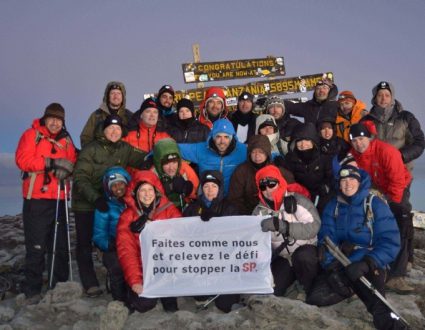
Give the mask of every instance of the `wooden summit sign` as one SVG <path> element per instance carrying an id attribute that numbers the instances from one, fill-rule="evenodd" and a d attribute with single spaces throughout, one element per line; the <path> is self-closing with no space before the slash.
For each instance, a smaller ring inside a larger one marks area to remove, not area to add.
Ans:
<path id="1" fill-rule="evenodd" d="M 329 79 L 333 80 L 333 74 L 329 72 L 327 73 L 321 73 L 281 79 L 254 82 L 244 85 L 220 86 L 224 89 L 227 99 L 236 98 L 244 91 L 250 92 L 252 94 L 258 96 L 264 96 L 274 94 L 279 94 L 281 95 L 297 93 L 304 93 L 313 90 L 318 81 L 326 77 Z M 203 100 L 205 92 L 209 87 L 201 88 L 175 91 L 175 102 L 177 102 L 184 97 L 189 98 L 196 106 Z"/>
<path id="2" fill-rule="evenodd" d="M 266 57 L 268 58 L 248 59 L 214 62 L 186 63 L 182 64 L 184 79 L 185 83 L 205 82 L 221 80 L 268 77 L 282 76 L 286 75 L 283 57 Z"/>

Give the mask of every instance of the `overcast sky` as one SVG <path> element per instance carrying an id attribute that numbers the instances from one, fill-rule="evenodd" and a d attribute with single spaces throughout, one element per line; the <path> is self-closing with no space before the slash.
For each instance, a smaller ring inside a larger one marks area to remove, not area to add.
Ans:
<path id="1" fill-rule="evenodd" d="M 425 0 L 400 1 L 370 0 L 346 1 L 337 0 L 327 1 L 250 1 L 208 1 L 170 0 L 154 1 L 118 0 L 76 1 L 23 1 L 3 0 L 0 4 L 0 38 L 1 42 L 0 81 L 0 104 L 2 116 L 0 122 L 1 154 L 14 152 L 19 138 L 23 131 L 30 126 L 33 119 L 42 115 L 46 104 L 59 101 L 66 109 L 66 125 L 78 146 L 80 132 L 90 113 L 100 105 L 106 83 L 111 80 L 120 80 L 126 84 L 128 98 L 127 107 L 135 111 L 140 105 L 144 93 L 157 91 L 161 85 L 168 83 L 179 89 L 195 87 L 184 83 L 181 64 L 192 61 L 192 44 L 199 43 L 202 62 L 264 57 L 268 55 L 284 56 L 288 77 L 332 71 L 340 91 L 350 89 L 369 106 L 372 86 L 382 80 L 388 80 L 395 85 L 396 97 L 424 123 L 425 119 L 424 111 L 425 43 L 423 37 L 425 29 Z M 235 80 L 222 83 L 234 84 Z"/>

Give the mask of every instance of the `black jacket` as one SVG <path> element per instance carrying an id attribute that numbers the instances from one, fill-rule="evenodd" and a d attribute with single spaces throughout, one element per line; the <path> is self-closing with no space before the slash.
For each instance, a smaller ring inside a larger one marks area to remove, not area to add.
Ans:
<path id="1" fill-rule="evenodd" d="M 238 110 L 236 110 L 231 116 L 230 118 L 236 133 L 239 125 L 244 126 L 248 125 L 248 132 L 246 141 L 240 141 L 247 144 L 249 139 L 252 135 L 256 134 L 255 133 L 256 121 L 257 115 L 251 111 L 249 113 L 245 114 L 244 114 Z"/>
<path id="2" fill-rule="evenodd" d="M 207 140 L 210 131 L 208 127 L 202 124 L 194 118 L 187 125 L 182 121 L 178 119 L 172 122 L 169 122 L 166 132 L 178 143 L 192 143 L 203 142 Z"/>

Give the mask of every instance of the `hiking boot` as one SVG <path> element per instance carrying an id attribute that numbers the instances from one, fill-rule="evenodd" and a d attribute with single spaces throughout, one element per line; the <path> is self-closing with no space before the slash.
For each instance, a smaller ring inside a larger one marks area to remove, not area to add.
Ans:
<path id="1" fill-rule="evenodd" d="M 389 280 L 386 284 L 386 288 L 389 290 L 402 295 L 405 294 L 409 294 L 413 293 L 414 289 L 414 288 L 409 285 L 406 281 L 404 277 L 394 277 Z"/>
<path id="2" fill-rule="evenodd" d="M 103 291 L 100 287 L 96 286 L 93 286 L 86 290 L 86 296 L 92 298 L 94 298 L 99 296 L 104 293 L 103 292 Z"/>
<path id="3" fill-rule="evenodd" d="M 413 267 L 413 263 L 409 261 L 407 264 L 406 271 L 408 273 L 410 273 Z"/>

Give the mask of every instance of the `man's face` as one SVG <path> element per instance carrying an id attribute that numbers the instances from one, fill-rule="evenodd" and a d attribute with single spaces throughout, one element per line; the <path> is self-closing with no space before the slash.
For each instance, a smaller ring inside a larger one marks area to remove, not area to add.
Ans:
<path id="1" fill-rule="evenodd" d="M 166 174 L 170 177 L 174 177 L 177 173 L 179 163 L 177 159 L 167 162 L 166 164 L 162 165 L 162 168 L 165 174 Z"/>
<path id="2" fill-rule="evenodd" d="M 127 186 L 125 182 L 123 181 L 117 181 L 112 184 L 110 190 L 111 188 L 111 193 L 117 198 L 121 198 L 125 195 Z"/>
<path id="3" fill-rule="evenodd" d="M 154 187 L 150 184 L 146 183 L 141 186 L 138 191 L 138 196 L 137 196 L 139 200 L 143 205 L 147 207 L 150 206 L 155 199 L 155 192 Z"/>
<path id="4" fill-rule="evenodd" d="M 211 201 L 218 196 L 219 191 L 219 187 L 216 183 L 212 182 L 207 182 L 202 186 L 202 190 L 205 197 L 208 201 Z"/>
<path id="5" fill-rule="evenodd" d="M 353 147 L 356 151 L 360 153 L 364 153 L 368 148 L 370 143 L 370 138 L 364 136 L 360 136 L 351 140 L 351 143 Z"/>
<path id="6" fill-rule="evenodd" d="M 259 134 L 262 135 L 266 135 L 264 136 L 270 135 L 275 133 L 275 128 L 272 126 L 265 126 L 260 129 L 259 130 Z"/>
<path id="7" fill-rule="evenodd" d="M 354 106 L 354 102 L 353 101 L 349 99 L 346 99 L 342 101 L 339 101 L 339 107 L 342 113 L 347 115 L 348 114 L 351 112 Z"/>
<path id="8" fill-rule="evenodd" d="M 284 114 L 283 107 L 278 105 L 271 105 L 267 110 L 267 112 L 275 118 L 275 120 L 276 120 L 280 119 L 283 115 Z"/>
<path id="9" fill-rule="evenodd" d="M 245 99 L 238 101 L 238 109 L 244 114 L 248 113 L 252 110 L 253 106 L 253 103 L 249 100 L 243 100 Z"/>
<path id="10" fill-rule="evenodd" d="M 302 151 L 304 150 L 308 150 L 313 148 L 313 142 L 310 140 L 300 140 L 296 142 L 296 145 L 297 149 Z"/>
<path id="11" fill-rule="evenodd" d="M 141 117 L 142 120 L 147 127 L 151 127 L 156 125 L 158 121 L 158 118 L 159 114 L 158 109 L 154 108 L 147 108 L 142 112 Z"/>
<path id="12" fill-rule="evenodd" d="M 332 138 L 333 134 L 333 129 L 331 125 L 324 125 L 320 130 L 320 135 L 323 139 L 330 140 Z"/>
<path id="13" fill-rule="evenodd" d="M 350 177 L 346 177 L 348 178 L 341 179 L 340 182 L 340 188 L 343 194 L 349 197 L 353 196 L 358 191 L 360 184 L 358 180 L 354 178 Z"/>
<path id="14" fill-rule="evenodd" d="M 119 108 L 122 104 L 123 98 L 121 90 L 117 89 L 111 89 L 109 93 L 109 106 L 112 108 Z"/>
<path id="15" fill-rule="evenodd" d="M 225 153 L 231 142 L 231 138 L 228 134 L 222 133 L 218 133 L 214 138 L 214 143 L 216 146 L 220 154 L 221 154 Z"/>
<path id="16" fill-rule="evenodd" d="M 267 158 L 267 156 L 265 152 L 261 149 L 259 148 L 255 148 L 251 151 L 250 155 L 251 161 L 256 164 L 261 164 L 265 162 Z"/>
<path id="17" fill-rule="evenodd" d="M 104 130 L 104 134 L 107 140 L 108 140 L 114 143 L 120 140 L 122 135 L 122 130 L 120 126 L 115 124 L 114 124 L 107 126 Z"/>
<path id="18" fill-rule="evenodd" d="M 178 115 L 179 119 L 183 120 L 185 119 L 192 118 L 192 113 L 189 108 L 185 107 L 181 107 L 179 110 Z"/>
<path id="19" fill-rule="evenodd" d="M 165 93 L 162 93 L 159 99 L 159 103 L 164 107 L 166 108 L 170 108 L 172 105 L 174 100 L 173 95 L 167 92 L 163 92 Z"/>
<path id="20" fill-rule="evenodd" d="M 386 108 L 390 106 L 392 102 L 392 95 L 390 91 L 386 89 L 382 89 L 378 91 L 375 98 L 376 103 L 379 107 Z"/>
<path id="21" fill-rule="evenodd" d="M 209 100 L 206 105 L 206 110 L 208 114 L 214 117 L 217 117 L 223 111 L 224 107 L 221 99 L 217 98 L 212 98 L 214 99 Z"/>
<path id="22" fill-rule="evenodd" d="M 63 126 L 63 122 L 61 119 L 54 117 L 46 117 L 44 121 L 46 127 L 52 135 L 59 133 L 62 130 Z"/>
<path id="23" fill-rule="evenodd" d="M 325 84 L 320 84 L 322 85 L 317 85 L 315 88 L 315 99 L 318 101 L 323 101 L 327 99 L 329 94 L 330 88 L 329 86 Z"/>

